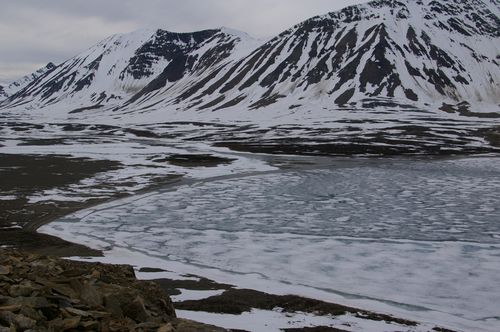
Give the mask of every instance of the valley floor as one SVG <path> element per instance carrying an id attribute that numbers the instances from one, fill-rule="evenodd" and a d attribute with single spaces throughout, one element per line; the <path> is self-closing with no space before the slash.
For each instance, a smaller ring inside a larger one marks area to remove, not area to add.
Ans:
<path id="1" fill-rule="evenodd" d="M 354 141 L 332 144 L 302 137 L 300 133 L 310 131 L 305 128 L 289 127 L 273 128 L 267 131 L 250 126 L 228 126 L 191 122 L 136 126 L 55 123 L 45 124 L 5 121 L 0 128 L 0 211 L 0 243 L 3 247 L 16 248 L 52 255 L 79 257 L 95 256 L 89 260 L 134 265 L 139 278 L 156 279 L 176 303 L 179 316 L 229 328 L 256 331 L 300 331 L 448 331 L 434 322 L 418 323 L 407 313 L 394 316 L 390 303 L 378 303 L 379 310 L 361 301 L 350 301 L 348 296 L 335 295 L 344 306 L 298 296 L 284 296 L 297 288 L 262 281 L 255 284 L 243 274 L 234 278 L 241 281 L 232 283 L 215 272 L 193 275 L 181 265 L 172 264 L 168 268 L 141 252 L 122 251 L 91 237 L 95 242 L 76 237 L 64 230 L 58 233 L 56 224 L 52 223 L 41 232 L 36 232 L 40 227 L 69 214 L 105 210 L 108 204 L 115 204 L 125 197 L 144 197 L 162 191 L 173 191 L 184 185 L 196 187 L 208 182 L 281 173 L 285 171 L 325 168 L 355 168 L 374 157 L 392 155 L 422 155 L 413 160 L 445 160 L 455 153 L 494 153 L 499 150 L 492 145 L 484 144 L 486 136 L 493 140 L 496 134 L 478 130 L 475 136 L 467 137 L 471 132 L 440 133 L 442 141 L 415 139 L 411 145 L 399 140 L 396 145 L 376 134 L 363 136 L 366 142 Z M 407 127 L 392 134 L 419 135 L 430 131 Z M 341 131 L 329 129 L 324 134 L 343 135 Z M 352 309 L 353 302 L 368 310 Z M 335 159 L 320 155 L 338 155 Z M 296 154 L 317 155 L 312 158 Z M 304 329 L 313 325 L 322 328 Z M 311 297 L 315 297 L 313 293 L 303 292 Z M 252 325 L 259 321 L 262 325 Z"/>

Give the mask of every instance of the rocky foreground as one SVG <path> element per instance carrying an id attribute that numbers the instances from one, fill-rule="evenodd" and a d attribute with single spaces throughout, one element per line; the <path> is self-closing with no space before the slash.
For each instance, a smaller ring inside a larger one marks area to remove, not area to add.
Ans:
<path id="1" fill-rule="evenodd" d="M 166 296 L 156 283 L 136 280 L 132 267 L 124 265 L 110 265 L 95 263 L 78 262 L 8 250 L 0 250 L 0 332 L 7 331 L 142 331 L 168 332 L 173 331 L 226 331 L 219 328 L 177 318 L 170 298 Z"/>

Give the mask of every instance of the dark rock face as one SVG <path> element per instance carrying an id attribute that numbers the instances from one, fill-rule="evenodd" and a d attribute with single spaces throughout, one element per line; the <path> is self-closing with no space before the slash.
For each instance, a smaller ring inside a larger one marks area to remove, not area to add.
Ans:
<path id="1" fill-rule="evenodd" d="M 208 30 L 191 33 L 174 33 L 162 30 L 158 30 L 153 38 L 147 43 L 142 46 L 130 60 L 128 65 L 120 75 L 120 78 L 124 78 L 128 74 L 136 79 L 140 79 L 154 74 L 152 67 L 159 59 L 168 60 L 168 64 L 159 75 L 154 78 L 145 88 L 131 98 L 130 102 L 133 102 L 145 95 L 165 87 L 169 83 L 178 81 L 186 75 L 190 73 L 200 73 L 215 67 L 218 63 L 230 56 L 231 52 L 235 45 L 235 41 L 227 36 L 219 30 Z M 207 44 L 216 42 L 216 46 L 199 55 L 195 52 Z"/>
<path id="2" fill-rule="evenodd" d="M 133 269 L 129 266 L 121 265 L 108 265 L 97 263 L 83 263 L 5 250 L 0 250 L 0 331 L 156 331 L 224 331 L 217 328 L 177 319 L 170 299 L 166 297 L 156 283 L 136 280 Z"/>
<path id="3" fill-rule="evenodd" d="M 152 38 L 138 49 L 130 60 L 126 68 L 121 72 L 120 77 L 123 78 L 127 73 L 136 79 L 140 79 L 154 74 L 152 67 L 158 60 L 162 58 L 173 62 L 173 65 L 169 64 L 170 68 L 165 75 L 170 81 L 174 81 L 180 78 L 184 71 L 192 65 L 193 61 L 188 61 L 190 56 L 189 53 L 196 49 L 207 40 L 214 37 L 218 30 L 209 30 L 191 33 L 174 33 L 162 30 L 158 30 Z"/>
<path id="4" fill-rule="evenodd" d="M 37 331 L 64 331 L 74 329 L 83 330 L 92 326 L 98 331 L 114 328 L 128 329 L 138 324 L 147 322 L 156 329 L 173 321 L 176 314 L 169 298 L 163 296 L 157 285 L 151 282 L 142 282 L 135 279 L 134 271 L 128 266 L 80 263 L 8 251 L 1 251 L 0 258 L 0 324 L 6 327 L 14 327 L 19 330 L 35 329 Z"/>

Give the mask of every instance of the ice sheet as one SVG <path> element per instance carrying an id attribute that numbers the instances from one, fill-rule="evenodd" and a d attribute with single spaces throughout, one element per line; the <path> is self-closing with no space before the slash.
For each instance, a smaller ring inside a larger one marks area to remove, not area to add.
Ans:
<path id="1" fill-rule="evenodd" d="M 89 245 L 104 248 L 121 248 L 127 252 L 139 252 L 159 259 L 165 267 L 175 262 L 181 264 L 167 269 L 213 276 L 217 281 L 256 286 L 269 292 L 287 290 L 297 294 L 336 300 L 340 297 L 355 304 L 424 320 L 430 319 L 456 329 L 494 332 L 500 328 L 498 305 L 500 301 L 500 216 L 498 192 L 500 185 L 500 165 L 497 158 L 473 158 L 441 161 L 395 160 L 369 161 L 363 166 L 283 172 L 264 175 L 206 181 L 111 204 L 99 209 L 90 210 L 45 226 L 42 231 Z"/>

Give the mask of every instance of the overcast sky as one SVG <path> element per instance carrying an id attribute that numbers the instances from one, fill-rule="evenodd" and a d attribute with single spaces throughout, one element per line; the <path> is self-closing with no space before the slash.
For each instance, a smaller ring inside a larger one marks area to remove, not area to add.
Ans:
<path id="1" fill-rule="evenodd" d="M 5 83 L 29 73 L 51 61 L 57 64 L 75 55 L 112 34 L 129 32 L 141 28 L 160 28 L 172 31 L 184 32 L 224 26 L 244 31 L 255 37 L 270 37 L 310 17 L 339 9 L 346 6 L 367 1 L 366 0 L 141 0 L 0 0 L 0 82 Z"/>

